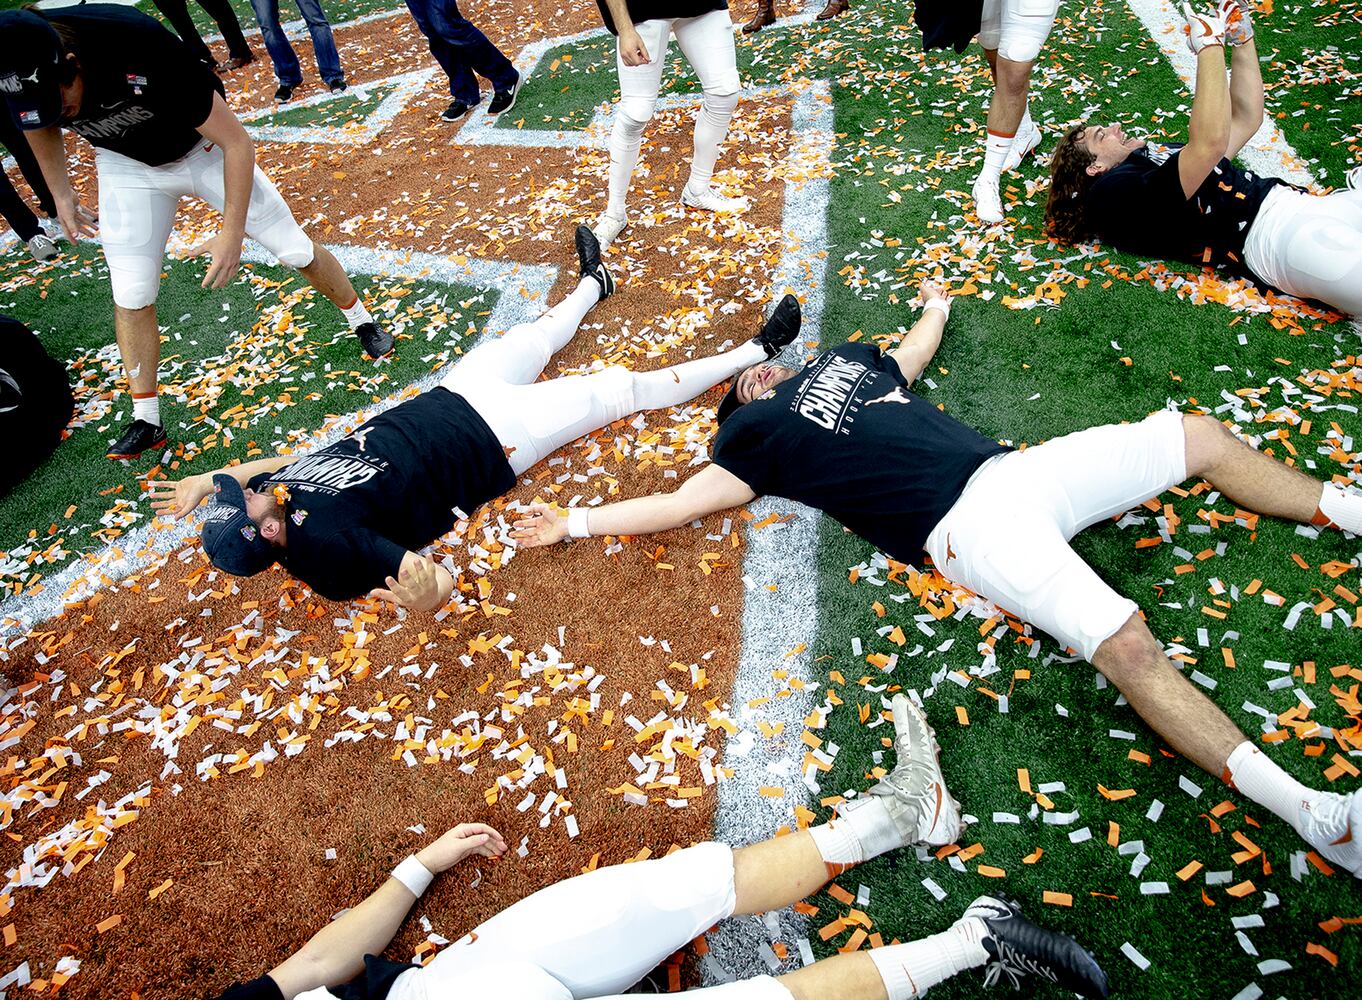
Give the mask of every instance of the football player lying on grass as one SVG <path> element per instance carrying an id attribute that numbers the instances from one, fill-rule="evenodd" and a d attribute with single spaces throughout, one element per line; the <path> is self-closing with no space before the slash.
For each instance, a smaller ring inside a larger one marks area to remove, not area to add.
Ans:
<path id="1" fill-rule="evenodd" d="M 832 822 L 740 849 L 708 841 L 654 860 L 597 869 L 542 889 L 489 919 L 422 967 L 377 959 L 432 878 L 471 853 L 497 857 L 507 850 L 503 837 L 483 824 L 459 825 L 399 867 L 373 895 L 324 929 L 269 974 L 228 989 L 218 1000 L 385 1000 L 463 1000 L 494 997 L 518 1000 L 615 1000 L 668 957 L 726 917 L 785 908 L 819 889 L 851 865 L 915 843 L 933 847 L 953 843 L 962 829 L 959 807 L 945 787 L 934 736 L 920 709 L 900 693 L 892 702 L 897 758 L 895 769 L 863 795 L 847 801 Z M 762 976 L 684 994 L 698 1000 L 906 1000 L 966 969 L 987 966 L 984 982 L 1017 984 L 1030 975 L 1086 997 L 1107 997 L 1107 978 L 1090 954 L 1070 938 L 1032 924 L 1011 900 L 981 895 L 946 930 L 918 940 L 839 955 L 779 977 Z"/>
<path id="2" fill-rule="evenodd" d="M 1051 161 L 1052 184 L 1046 211 L 1047 230 L 1054 236 L 1072 243 L 1094 238 L 1131 253 L 1221 267 L 1300 297 L 1318 299 L 1342 311 L 1362 316 L 1362 167 L 1349 174 L 1349 187 L 1320 197 L 1273 177 L 1258 175 L 1231 162 L 1261 127 L 1264 116 L 1264 89 L 1247 0 L 1222 0 L 1216 14 L 1196 14 L 1186 6 L 1190 46 L 1197 55 L 1197 80 L 1186 143 L 1158 144 L 1127 134 L 1119 124 L 1078 126 L 1059 141 Z M 1230 78 L 1226 80 L 1224 44 L 1232 46 Z"/>
<path id="3" fill-rule="evenodd" d="M 918 564 L 925 550 L 941 574 L 1038 627 L 1087 659 L 1114 683 L 1148 724 L 1178 752 L 1288 822 L 1317 852 L 1355 875 L 1362 875 L 1362 791 L 1347 796 L 1306 788 L 1270 760 L 1167 658 L 1131 600 L 1114 592 L 1068 544 L 1078 531 L 1132 508 L 1189 478 L 1204 479 L 1242 508 L 1303 523 L 1362 533 L 1362 494 L 1320 482 L 1245 445 L 1212 416 L 1162 411 L 1136 423 L 1092 427 L 1019 451 L 990 440 L 908 391 L 939 346 L 950 308 L 945 286 L 925 282 L 923 315 L 895 349 L 885 354 L 872 344 L 850 343 L 825 351 L 800 370 L 762 362 L 740 374 L 721 404 L 712 462 L 674 492 L 567 511 L 536 504 L 514 525 L 520 545 L 546 545 L 567 537 L 637 535 L 669 529 L 771 493 L 824 511 L 898 561 Z"/>
<path id="4" fill-rule="evenodd" d="M 214 492 L 217 500 L 206 513 L 201 540 L 214 565 L 235 575 L 254 575 L 278 561 L 327 599 L 346 600 L 369 594 L 418 610 L 436 610 L 449 602 L 455 583 L 447 569 L 415 553 L 452 529 L 460 517 L 513 487 L 518 476 L 569 442 L 639 410 L 673 406 L 698 395 L 759 360 L 774 356 L 797 335 L 800 319 L 797 301 L 791 296 L 753 339 L 727 352 L 645 373 L 614 365 L 589 374 L 536 381 L 552 355 L 568 343 L 589 311 L 616 289 L 613 277 L 601 262 L 599 244 L 584 225 L 575 232 L 581 279 L 572 293 L 534 322 L 517 326 L 470 351 L 437 386 L 378 415 L 341 440 L 312 453 L 271 457 L 173 482 L 153 482 L 149 486 L 156 512 L 182 519 Z"/>

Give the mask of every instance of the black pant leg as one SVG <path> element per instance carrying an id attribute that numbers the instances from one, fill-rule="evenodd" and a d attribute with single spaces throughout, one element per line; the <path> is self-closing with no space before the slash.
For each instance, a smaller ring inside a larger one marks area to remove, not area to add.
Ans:
<path id="1" fill-rule="evenodd" d="M 199 33 L 188 11 L 186 0 L 152 0 L 163 17 L 170 23 L 182 40 L 191 50 L 196 58 L 210 65 L 215 65 L 215 60 L 210 50 Z"/>
<path id="2" fill-rule="evenodd" d="M 19 195 L 6 173 L 0 169 L 0 214 L 20 238 L 25 242 L 37 235 L 41 231 L 37 218 Z"/>
<path id="3" fill-rule="evenodd" d="M 56 206 L 51 192 L 48 187 L 36 157 L 26 137 L 14 122 L 12 116 L 0 113 L 0 144 L 14 156 L 25 179 L 33 191 L 44 214 L 50 217 L 56 217 Z"/>
<path id="4" fill-rule="evenodd" d="M 217 24 L 226 42 L 231 56 L 237 58 L 252 58 L 252 52 L 242 30 L 240 23 L 234 10 L 231 6 L 229 0 L 198 0 L 199 4 Z"/>

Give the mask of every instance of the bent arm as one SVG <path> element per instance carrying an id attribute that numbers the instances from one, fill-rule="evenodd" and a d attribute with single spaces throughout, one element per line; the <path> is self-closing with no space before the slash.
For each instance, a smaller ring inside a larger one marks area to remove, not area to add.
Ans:
<path id="1" fill-rule="evenodd" d="M 944 300 L 934 299 L 927 304 L 918 320 L 891 353 L 907 382 L 911 385 L 924 371 L 939 347 L 948 317 L 948 305 Z"/>
<path id="2" fill-rule="evenodd" d="M 239 240 L 244 239 L 246 223 L 256 164 L 254 145 L 249 135 L 220 95 L 215 93 L 209 118 L 196 130 L 206 139 L 218 145 L 224 153 L 224 234 Z"/>
<path id="3" fill-rule="evenodd" d="M 74 200 L 75 195 L 70 183 L 65 147 L 60 126 L 55 126 L 24 132 L 39 164 L 43 178 L 57 202 Z"/>
<path id="4" fill-rule="evenodd" d="M 636 498 L 592 509 L 587 512 L 587 529 L 590 535 L 641 535 L 674 528 L 714 512 L 744 504 L 755 498 L 755 493 L 747 484 L 721 467 L 712 463 L 672 493 Z"/>
<path id="5" fill-rule="evenodd" d="M 1265 99 L 1261 69 L 1254 40 L 1250 38 L 1232 49 L 1230 84 L 1231 122 L 1226 155 L 1233 159 L 1257 132 L 1263 123 Z"/>
<path id="6" fill-rule="evenodd" d="M 1197 82 L 1189 126 L 1189 141 L 1178 155 L 1179 178 L 1186 198 L 1192 198 L 1217 164 L 1227 153 L 1230 135 L 1230 101 L 1222 45 L 1208 45 L 1197 55 Z"/>
<path id="7" fill-rule="evenodd" d="M 618 33 L 622 34 L 627 31 L 633 29 L 633 23 L 627 5 L 627 0 L 605 0 Z"/>

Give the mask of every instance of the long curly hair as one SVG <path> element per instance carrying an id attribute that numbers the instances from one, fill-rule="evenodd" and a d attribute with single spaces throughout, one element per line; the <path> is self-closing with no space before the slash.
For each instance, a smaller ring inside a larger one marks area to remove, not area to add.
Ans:
<path id="1" fill-rule="evenodd" d="M 1076 243 L 1093 236 L 1084 215 L 1084 195 L 1093 178 L 1087 174 L 1087 168 L 1095 161 L 1095 157 L 1081 141 L 1087 125 L 1078 125 L 1069 131 L 1058 143 L 1051 157 L 1051 185 L 1046 210 L 1046 230 L 1052 236 L 1065 242 Z"/>

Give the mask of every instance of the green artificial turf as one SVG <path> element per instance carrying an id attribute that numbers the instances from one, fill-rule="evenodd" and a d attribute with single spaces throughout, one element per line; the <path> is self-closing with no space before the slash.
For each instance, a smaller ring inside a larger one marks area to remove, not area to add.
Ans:
<path id="1" fill-rule="evenodd" d="M 360 122 L 376 111 L 380 104 L 395 90 L 395 86 L 375 86 L 362 91 L 357 90 L 344 93 L 313 104 L 291 108 L 250 120 L 249 125 L 253 128 L 261 128 L 282 126 L 301 127 L 343 127 L 351 122 Z"/>

